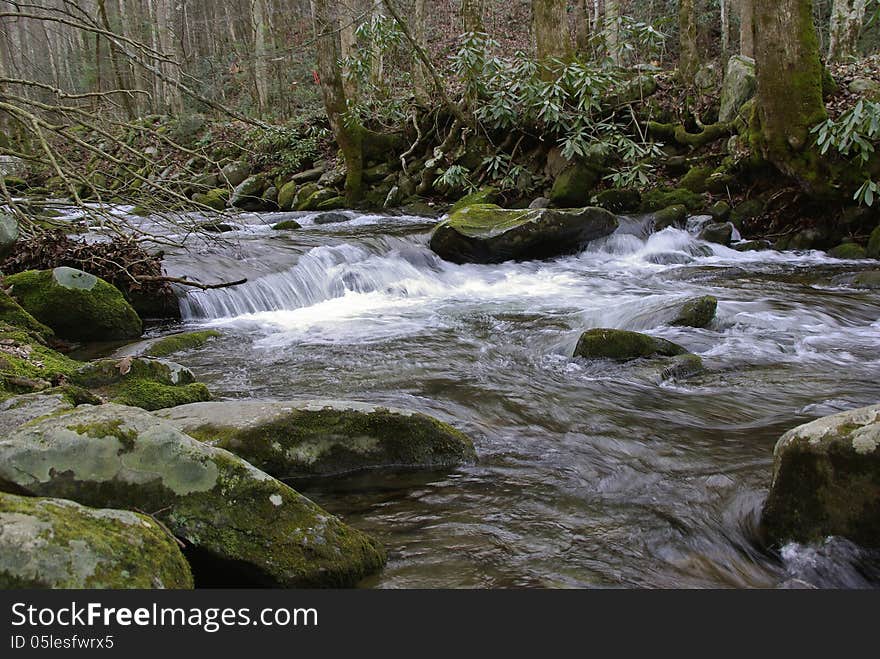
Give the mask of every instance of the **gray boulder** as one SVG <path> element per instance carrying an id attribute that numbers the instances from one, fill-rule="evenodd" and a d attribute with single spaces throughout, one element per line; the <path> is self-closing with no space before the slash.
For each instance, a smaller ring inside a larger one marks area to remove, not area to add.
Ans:
<path id="1" fill-rule="evenodd" d="M 30 495 L 72 499 L 86 506 L 147 510 L 177 536 L 196 549 L 199 556 L 230 570 L 245 573 L 251 585 L 292 586 L 349 586 L 381 568 L 385 558 L 383 549 L 371 538 L 351 528 L 287 486 L 226 451 L 196 441 L 172 425 L 139 409 L 110 404 L 99 406 L 85 406 L 29 424 L 0 440 L 0 489 Z"/>
<path id="2" fill-rule="evenodd" d="M 740 109 L 754 96 L 757 89 L 757 83 L 755 63 L 754 59 L 740 55 L 735 55 L 729 59 L 722 88 L 719 115 L 719 122 L 728 122 L 736 119 Z"/>
<path id="3" fill-rule="evenodd" d="M 277 478 L 335 474 L 369 468 L 409 467 L 430 468 L 451 466 L 475 461 L 476 455 L 471 440 L 456 429 L 425 414 L 359 403 L 332 401 L 267 402 L 257 401 L 225 401 L 214 403 L 199 403 L 162 410 L 156 414 L 191 436 L 231 452 Z"/>

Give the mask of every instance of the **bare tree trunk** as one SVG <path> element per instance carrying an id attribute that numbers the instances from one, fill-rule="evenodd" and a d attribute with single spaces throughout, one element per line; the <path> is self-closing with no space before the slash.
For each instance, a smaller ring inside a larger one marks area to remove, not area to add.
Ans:
<path id="1" fill-rule="evenodd" d="M 266 43 L 266 29 L 267 31 L 265 0 L 251 0 L 251 23 L 254 47 L 253 58 L 254 63 L 252 68 L 255 92 L 259 117 L 264 117 L 267 109 L 269 92 L 268 86 L 269 80 Z"/>
<path id="2" fill-rule="evenodd" d="M 384 83 L 384 56 L 381 48 L 374 38 L 371 47 L 371 82 L 377 88 L 383 87 Z M 373 6 L 372 17 L 373 24 L 375 25 L 384 18 L 381 2 L 378 2 Z"/>
<path id="3" fill-rule="evenodd" d="M 730 51 L 730 32 L 729 11 L 728 0 L 719 0 L 721 31 L 721 45 L 722 61 L 727 61 Z"/>
<path id="4" fill-rule="evenodd" d="M 754 15 L 754 0 L 738 0 L 739 4 L 740 22 L 740 54 L 747 57 L 754 58 L 755 54 Z"/>
<path id="5" fill-rule="evenodd" d="M 820 60 L 819 45 L 812 14 L 812 0 L 778 0 L 773 3 L 756 2 L 753 8 L 757 81 L 758 85 L 756 119 L 758 123 L 753 129 L 765 158 L 785 173 L 805 182 L 822 178 L 818 173 L 818 159 L 810 134 L 811 129 L 827 117 L 822 92 L 823 67 Z"/>
<path id="6" fill-rule="evenodd" d="M 114 74 L 116 88 L 120 90 L 125 89 L 126 87 L 119 60 L 119 54 L 115 45 L 112 40 L 108 40 L 109 48 L 109 54 Z M 113 31 L 109 21 L 104 0 L 98 0 L 98 6 L 100 19 L 104 29 L 109 32 Z M 132 120 L 136 116 L 132 105 L 130 95 L 123 93 L 119 95 L 127 118 Z"/>
<path id="7" fill-rule="evenodd" d="M 861 35 L 866 9 L 866 0 L 834 0 L 832 7 L 828 56 L 828 62 L 841 62 L 853 57 L 857 54 L 858 42 Z"/>
<path id="8" fill-rule="evenodd" d="M 570 36 L 568 26 L 565 0 L 532 0 L 532 11 L 534 38 L 538 60 L 544 62 L 556 59 L 565 61 L 571 58 L 572 52 Z"/>
<path id="9" fill-rule="evenodd" d="M 620 10 L 618 0 L 605 0 L 605 8 L 604 27 L 606 50 L 608 58 L 617 66 L 620 66 L 622 62 L 620 43 Z"/>
<path id="10" fill-rule="evenodd" d="M 414 58 L 412 65 L 413 88 L 415 97 L 419 103 L 425 106 L 429 105 L 431 100 L 429 74 L 425 69 L 424 65 L 418 58 Z M 426 16 L 426 0 L 415 0 L 414 4 L 412 24 L 413 36 L 423 49 L 427 49 Z"/>
<path id="11" fill-rule="evenodd" d="M 692 84 L 700 65 L 697 41 L 697 25 L 694 0 L 681 0 L 679 7 L 680 60 L 679 65 L 679 74 L 684 84 Z"/>
<path id="12" fill-rule="evenodd" d="M 342 73 L 338 63 L 339 59 L 338 10 L 337 3 L 332 0 L 311 0 L 316 46 L 317 71 L 326 112 L 337 142 L 343 153 L 347 170 L 345 190 L 347 203 L 354 206 L 363 196 L 363 170 L 364 166 L 363 145 L 363 128 L 348 114 L 348 106 L 342 81 Z"/>
<path id="13" fill-rule="evenodd" d="M 361 18 L 359 3 L 354 0 L 346 0 L 342 5 L 340 16 L 340 56 L 343 62 L 355 57 L 357 49 L 357 38 L 356 34 L 359 22 Z M 347 98 L 355 98 L 358 93 L 358 82 L 347 64 L 343 63 L 343 86 Z"/>
<path id="14" fill-rule="evenodd" d="M 590 12 L 590 4 L 591 0 L 578 0 L 575 5 L 576 46 L 577 53 L 582 56 L 589 54 L 590 48 L 591 29 Z"/>
<path id="15" fill-rule="evenodd" d="M 480 33 L 485 32 L 483 20 L 484 6 L 483 0 L 461 0 L 460 13 L 463 27 L 465 33 Z"/>

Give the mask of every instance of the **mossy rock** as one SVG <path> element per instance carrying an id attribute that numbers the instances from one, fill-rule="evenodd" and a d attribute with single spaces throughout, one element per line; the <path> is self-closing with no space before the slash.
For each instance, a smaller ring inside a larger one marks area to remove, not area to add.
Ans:
<path id="1" fill-rule="evenodd" d="M 679 184 L 682 189 L 688 190 L 694 193 L 705 193 L 708 189 L 708 181 L 713 172 L 711 167 L 698 166 L 690 169 L 686 175 L 680 180 Z"/>
<path id="2" fill-rule="evenodd" d="M 3 178 L 4 185 L 10 192 L 21 193 L 28 191 L 29 187 L 30 187 L 26 180 L 17 176 L 10 175 Z"/>
<path id="3" fill-rule="evenodd" d="M 341 212 L 326 212 L 316 215 L 313 219 L 313 223 L 317 225 L 337 224 L 349 222 L 354 218 Z"/>
<path id="4" fill-rule="evenodd" d="M 82 271 L 66 267 L 61 267 L 51 270 L 22 272 L 5 278 L 4 285 L 12 288 L 12 295 L 26 311 L 38 320 L 53 329 L 60 337 L 80 341 L 104 341 L 135 338 L 142 333 L 142 323 L 136 311 L 116 288 L 102 279 Z"/>
<path id="5" fill-rule="evenodd" d="M 613 213 L 623 213 L 634 212 L 640 207 L 641 201 L 641 194 L 638 190 L 630 189 L 609 189 L 601 192 L 596 195 L 594 199 L 596 206 L 603 208 Z"/>
<path id="6" fill-rule="evenodd" d="M 499 198 L 499 193 L 496 188 L 489 186 L 475 191 L 461 198 L 450 208 L 449 212 L 453 213 L 468 206 L 478 204 L 494 204 Z"/>
<path id="7" fill-rule="evenodd" d="M 746 222 L 762 216 L 764 214 L 766 206 L 762 200 L 758 199 L 750 199 L 742 202 L 735 207 L 731 212 L 730 219 L 737 228 L 742 228 Z"/>
<path id="8" fill-rule="evenodd" d="M 670 227 L 677 228 L 681 228 L 685 225 L 688 215 L 688 209 L 683 205 L 673 205 L 653 213 L 653 224 L 654 230 L 658 232 Z"/>
<path id="9" fill-rule="evenodd" d="M 227 182 L 229 186 L 234 188 L 244 182 L 250 176 L 251 168 L 246 162 L 234 162 L 223 167 L 221 171 L 221 179 Z"/>
<path id="10" fill-rule="evenodd" d="M 289 181 L 281 186 L 278 193 L 277 203 L 281 211 L 289 211 L 293 210 L 296 197 L 300 185 L 293 181 Z"/>
<path id="11" fill-rule="evenodd" d="M 874 259 L 880 259 L 880 224 L 871 232 L 866 249 L 866 257 Z"/>
<path id="12" fill-rule="evenodd" d="M 45 416 L 73 409 L 75 403 L 62 393 L 50 393 L 46 392 L 18 395 L 0 401 L 0 437 L 5 436 L 26 423 Z"/>
<path id="13" fill-rule="evenodd" d="M 553 184 L 549 197 L 554 206 L 561 208 L 574 208 L 587 206 L 590 202 L 594 189 L 601 179 L 601 170 L 596 166 L 583 163 L 577 163 L 570 166 L 557 176 Z"/>
<path id="14" fill-rule="evenodd" d="M 673 357 L 689 353 L 685 348 L 669 341 L 644 334 L 625 330 L 600 328 L 590 330 L 582 334 L 575 349 L 574 356 L 590 359 L 609 359 L 619 361 L 627 361 L 644 358 L 663 357 Z"/>
<path id="15" fill-rule="evenodd" d="M 641 208 L 642 212 L 654 212 L 671 206 L 682 205 L 686 207 L 689 212 L 696 212 L 706 207 L 706 197 L 702 194 L 680 188 L 668 189 L 662 188 L 653 190 L 643 194 Z"/>
<path id="16" fill-rule="evenodd" d="M 24 330 L 45 341 L 51 339 L 54 335 L 53 330 L 37 320 L 20 306 L 17 302 L 4 291 L 0 288 L 0 321 L 4 322 L 10 325 Z"/>
<path id="17" fill-rule="evenodd" d="M 591 208 L 564 210 L 541 209 L 508 210 L 492 205 L 472 205 L 452 214 L 435 228 L 430 240 L 430 248 L 444 259 L 456 263 L 498 263 L 510 260 L 527 260 L 551 258 L 576 252 L 592 241 L 610 235 L 618 228 L 618 219 L 605 209 Z"/>
<path id="18" fill-rule="evenodd" d="M 730 246 L 736 229 L 731 222 L 722 223 L 718 222 L 712 222 L 703 227 L 698 237 L 700 240 L 725 246 Z"/>
<path id="19" fill-rule="evenodd" d="M 316 210 L 332 210 L 345 208 L 346 204 L 345 197 L 337 195 L 320 202 L 316 205 Z M 377 200 L 383 201 L 387 194 L 387 191 L 383 191 L 378 194 Z M 382 204 L 377 203 L 372 207 L 376 207 Z"/>
<path id="20" fill-rule="evenodd" d="M 834 258 L 846 260 L 858 260 L 867 258 L 867 254 L 865 248 L 853 242 L 847 242 L 841 244 L 834 248 L 828 251 L 828 255 Z"/>
<path id="21" fill-rule="evenodd" d="M 298 587 L 317 586 L 352 586 L 364 577 L 379 570 L 385 562 L 385 552 L 377 542 L 345 524 L 287 486 L 226 451 L 196 441 L 168 423 L 139 409 L 110 404 L 99 406 L 85 406 L 31 423 L 0 441 L 0 487 L 33 496 L 47 496 L 72 499 L 86 506 L 148 510 L 170 530 L 196 550 L 203 562 L 210 562 L 227 583 L 238 581 L 254 586 Z"/>
<path id="22" fill-rule="evenodd" d="M 4 259 L 11 253 L 14 248 L 19 236 L 19 228 L 17 220 L 11 215 L 6 213 L 0 212 L 0 260 Z"/>
<path id="23" fill-rule="evenodd" d="M 872 290 L 880 289 L 880 271 L 866 271 L 857 274 L 852 278 L 851 285 L 856 288 Z"/>
<path id="24" fill-rule="evenodd" d="M 203 194 L 199 193 L 193 195 L 192 200 L 195 202 L 211 208 L 218 211 L 222 211 L 226 208 L 229 197 L 228 189 L 214 188 Z"/>
<path id="25" fill-rule="evenodd" d="M 411 468 L 440 468 L 475 462 L 476 456 L 472 441 L 457 429 L 424 414 L 359 403 L 331 401 L 264 402 L 254 401 L 227 401 L 215 403 L 199 403 L 162 411 L 157 414 L 193 437 L 230 451 L 273 476 L 281 478 L 336 474 L 365 469 L 402 467 Z"/>
<path id="26" fill-rule="evenodd" d="M 729 204 L 723 200 L 715 203 L 708 210 L 708 214 L 717 222 L 722 222 L 726 221 L 730 218 L 732 210 Z M 741 228 L 741 225 L 737 225 L 738 228 Z"/>
<path id="27" fill-rule="evenodd" d="M 255 211 L 263 209 L 266 205 L 266 203 L 261 196 L 268 186 L 266 177 L 262 175 L 256 175 L 249 177 L 235 187 L 230 198 L 229 204 L 236 208 L 249 211 Z"/>
<path id="28" fill-rule="evenodd" d="M 40 336 L 0 321 L 0 400 L 14 394 L 44 390 L 68 380 L 82 364 L 69 358 L 46 346 Z"/>
<path id="29" fill-rule="evenodd" d="M 716 297 L 708 295 L 692 299 L 685 301 L 678 310 L 675 317 L 670 324 L 674 326 L 683 326 L 697 328 L 704 328 L 708 326 L 716 316 L 718 301 Z"/>
<path id="30" fill-rule="evenodd" d="M 213 339 L 222 335 L 218 330 L 203 330 L 192 332 L 180 333 L 164 337 L 151 343 L 144 353 L 145 356 L 157 358 L 163 358 L 173 354 L 201 347 Z"/>
<path id="31" fill-rule="evenodd" d="M 155 521 L 144 515 L 124 510 L 88 508 L 66 499 L 22 497 L 0 492 L 0 589 L 192 589 L 193 581 L 189 566 L 176 541 Z"/>
<path id="32" fill-rule="evenodd" d="M 841 536 L 868 548 L 880 548 L 880 405 L 874 405 L 825 417 L 798 427 L 784 434 L 776 444 L 773 477 L 768 497 L 763 506 L 760 527 L 766 542 L 778 546 L 793 541 L 805 543 L 820 542 L 829 536 Z"/>
<path id="33" fill-rule="evenodd" d="M 275 230 L 283 231 L 288 230 L 297 230 L 303 228 L 297 221 L 293 220 L 286 220 L 275 224 L 272 228 Z"/>
<path id="34" fill-rule="evenodd" d="M 120 359 L 107 359 L 90 362 L 80 367 L 71 378 L 72 382 L 95 392 L 112 402 L 148 410 L 157 410 L 211 399 L 210 392 L 204 384 L 196 381 L 192 372 L 182 366 L 162 359 L 124 357 Z"/>
<path id="35" fill-rule="evenodd" d="M 318 209 L 319 205 L 332 199 L 338 199 L 338 193 L 334 190 L 326 188 L 316 188 L 312 193 L 300 200 L 300 195 L 303 195 L 310 190 L 312 186 L 304 186 L 297 195 L 297 199 L 296 210 L 301 211 L 313 211 Z"/>

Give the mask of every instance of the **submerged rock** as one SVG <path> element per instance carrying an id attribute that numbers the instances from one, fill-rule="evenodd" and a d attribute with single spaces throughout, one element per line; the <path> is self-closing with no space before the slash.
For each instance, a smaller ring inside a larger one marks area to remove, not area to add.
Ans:
<path id="1" fill-rule="evenodd" d="M 167 422 L 139 409 L 112 404 L 85 407 L 30 423 L 0 441 L 0 488 L 36 496 L 69 498 L 88 506 L 148 510 L 168 529 L 196 549 L 201 561 L 214 563 L 219 571 L 238 573 L 251 584 L 287 587 L 354 585 L 361 578 L 380 569 L 386 559 L 383 549 L 374 540 L 345 524 L 287 486 L 226 451 L 198 442 Z"/>
<path id="2" fill-rule="evenodd" d="M 734 225 L 730 222 L 721 223 L 713 222 L 703 227 L 699 235 L 699 239 L 708 242 L 719 244 L 725 246 L 729 246 L 732 242 L 734 234 L 736 230 Z"/>
<path id="3" fill-rule="evenodd" d="M 400 467 L 435 468 L 476 461 L 476 454 L 471 440 L 458 430 L 425 414 L 359 403 L 332 401 L 271 402 L 253 401 L 225 401 L 216 403 L 201 403 L 164 410 L 157 414 L 191 436 L 232 452 L 277 478 L 335 474 L 362 469 Z"/>
<path id="4" fill-rule="evenodd" d="M 91 362 L 79 368 L 72 378 L 76 384 L 94 391 L 112 402 L 150 410 L 156 410 L 190 403 L 210 400 L 211 396 L 206 386 L 196 381 L 191 371 L 175 363 L 159 359 L 124 357 L 120 359 L 107 359 Z"/>
<path id="5" fill-rule="evenodd" d="M 822 418 L 798 427 L 784 434 L 776 444 L 773 480 L 761 515 L 761 531 L 768 542 L 778 545 L 791 541 L 816 542 L 828 536 L 841 536 L 867 547 L 880 547 L 880 404 Z"/>
<path id="6" fill-rule="evenodd" d="M 680 308 L 676 316 L 670 324 L 674 326 L 684 326 L 698 328 L 704 328 L 708 326 L 714 318 L 716 314 L 718 301 L 714 296 L 704 296 L 686 301 Z"/>
<path id="7" fill-rule="evenodd" d="M 151 589 L 190 589 L 193 584 L 189 566 L 175 540 L 164 531 L 158 523 L 144 515 L 128 511 L 90 508 L 62 499 L 24 497 L 0 493 L 0 589 L 38 588 L 59 589 L 119 589 L 128 588 Z"/>
<path id="8" fill-rule="evenodd" d="M 297 221 L 293 220 L 286 220 L 275 224 L 272 228 L 279 231 L 288 230 L 297 230 L 303 228 Z"/>
<path id="9" fill-rule="evenodd" d="M 316 215 L 313 219 L 314 224 L 321 225 L 350 222 L 352 218 L 344 213 L 336 212 L 327 212 Z"/>
<path id="10" fill-rule="evenodd" d="M 592 359 L 610 359 L 620 361 L 628 361 L 642 358 L 665 357 L 672 357 L 689 353 L 685 348 L 669 341 L 637 332 L 615 329 L 597 328 L 583 333 L 578 342 L 574 356 Z"/>
<path id="11" fill-rule="evenodd" d="M 136 311 L 116 288 L 102 279 L 82 271 L 66 267 L 60 267 L 52 270 L 27 271 L 6 277 L 4 285 L 12 288 L 12 294 L 22 307 L 38 320 L 53 329 L 60 337 L 80 341 L 99 341 L 134 338 L 141 335 L 142 323 Z"/>
<path id="12" fill-rule="evenodd" d="M 175 353 L 197 348 L 202 346 L 213 339 L 222 335 L 218 330 L 202 330 L 193 332 L 179 333 L 163 337 L 150 343 L 146 348 L 143 354 L 148 357 L 163 358 Z"/>
<path id="13" fill-rule="evenodd" d="M 431 237 L 430 245 L 432 250 L 446 260 L 456 263 L 498 263 L 510 260 L 525 260 L 551 258 L 578 251 L 591 241 L 611 234 L 618 228 L 618 219 L 605 209 L 593 208 L 563 210 L 543 209 L 508 210 L 492 205 L 472 205 L 454 213 L 436 227 Z"/>

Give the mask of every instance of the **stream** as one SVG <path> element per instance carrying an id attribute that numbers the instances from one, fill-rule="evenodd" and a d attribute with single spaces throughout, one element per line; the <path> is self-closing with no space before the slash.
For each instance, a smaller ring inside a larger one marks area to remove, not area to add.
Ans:
<path id="1" fill-rule="evenodd" d="M 473 438 L 480 462 L 445 472 L 374 472 L 291 484 L 327 509 L 382 541 L 389 550 L 388 568 L 362 586 L 388 588 L 543 587 L 877 587 L 880 583 L 880 556 L 837 538 L 815 546 L 787 545 L 778 556 L 761 548 L 756 539 L 757 519 L 771 478 L 773 445 L 784 431 L 818 417 L 880 401 L 880 291 L 857 290 L 835 283 L 835 276 L 864 270 L 877 264 L 839 261 L 818 252 L 743 252 L 699 242 L 688 231 L 669 229 L 648 236 L 644 221 L 625 218 L 619 231 L 576 255 L 543 262 L 459 266 L 442 261 L 427 248 L 431 219 L 353 214 L 347 223 L 316 226 L 310 213 L 236 216 L 236 230 L 212 240 L 190 239 L 190 252 L 167 251 L 168 274 L 210 281 L 250 280 L 235 288 L 189 292 L 181 302 L 184 326 L 154 328 L 155 333 L 207 327 L 220 329 L 223 337 L 173 358 L 191 368 L 218 398 L 351 399 L 422 411 L 454 424 Z M 629 366 L 572 359 L 579 333 L 596 326 L 643 331 L 675 341 L 704 358 L 706 374 L 679 381 L 658 381 Z M 719 298 L 718 316 L 708 329 L 668 327 L 678 302 L 708 293 Z M 297 231 L 272 231 L 271 224 L 294 217 L 304 226 Z"/>

